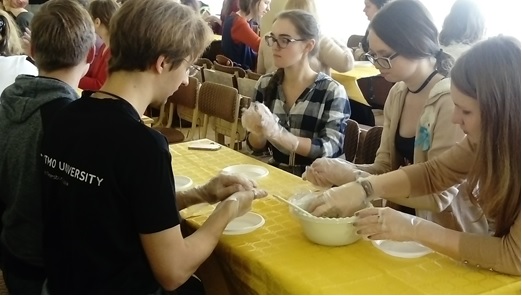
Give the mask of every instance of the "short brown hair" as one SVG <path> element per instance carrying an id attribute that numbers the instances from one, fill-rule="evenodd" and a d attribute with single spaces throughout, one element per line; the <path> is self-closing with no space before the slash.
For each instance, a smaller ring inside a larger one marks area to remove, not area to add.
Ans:
<path id="1" fill-rule="evenodd" d="M 110 28 L 109 24 L 112 17 L 116 12 L 120 6 L 115 0 L 93 0 L 89 5 L 88 9 L 91 16 L 94 21 L 97 17 L 100 21 L 102 25 L 103 24 L 106 28 Z"/>
<path id="2" fill-rule="evenodd" d="M 95 39 L 94 26 L 91 18 L 86 9 L 80 5 L 77 1 L 71 0 L 51 0 L 42 5 L 40 9 L 33 19 L 31 25 L 31 42 L 34 53 L 34 58 L 38 69 L 46 71 L 54 71 L 60 69 L 73 67 L 85 60 L 89 52 L 95 43 Z"/>
<path id="3" fill-rule="evenodd" d="M 212 40 L 212 31 L 205 21 L 189 7 L 170 0 L 128 0 L 121 7 L 111 20 L 110 29 L 110 42 L 111 58 L 109 62 L 109 73 L 120 71 L 146 71 L 154 64 L 160 56 L 165 56 L 167 61 L 172 63 L 173 68 L 178 67 L 184 59 L 188 56 L 193 60 L 200 56 Z"/>

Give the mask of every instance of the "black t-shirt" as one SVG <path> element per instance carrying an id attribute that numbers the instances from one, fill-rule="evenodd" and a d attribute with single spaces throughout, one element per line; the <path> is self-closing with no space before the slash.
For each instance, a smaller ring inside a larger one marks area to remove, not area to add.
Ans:
<path id="1" fill-rule="evenodd" d="M 44 198 L 44 256 L 48 274 L 48 287 L 51 294 L 146 294 L 156 292 L 160 287 L 153 275 L 140 241 L 139 234 L 154 233 L 179 225 L 179 218 L 174 196 L 174 181 L 171 165 L 171 158 L 166 140 L 161 134 L 141 123 L 139 115 L 128 102 L 121 100 L 91 98 L 89 93 L 85 92 L 82 98 L 70 104 L 59 114 L 44 139 L 42 150 Z"/>

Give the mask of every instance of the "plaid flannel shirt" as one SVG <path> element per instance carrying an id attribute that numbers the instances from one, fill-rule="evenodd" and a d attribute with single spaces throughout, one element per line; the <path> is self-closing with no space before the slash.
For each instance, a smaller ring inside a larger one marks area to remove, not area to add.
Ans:
<path id="1" fill-rule="evenodd" d="M 299 97 L 288 113 L 284 110 L 285 97 L 280 84 L 277 88 L 277 96 L 268 107 L 279 119 L 280 124 L 294 135 L 312 139 L 311 150 L 307 156 L 296 155 L 295 165 L 309 165 L 316 159 L 322 157 L 338 157 L 343 153 L 344 133 L 351 110 L 344 87 L 329 76 L 321 72 L 316 79 Z M 274 73 L 261 76 L 256 86 L 255 101 L 264 102 L 266 97 L 266 88 Z M 278 162 L 288 164 L 288 152 L 282 151 L 270 144 L 274 159 Z"/>

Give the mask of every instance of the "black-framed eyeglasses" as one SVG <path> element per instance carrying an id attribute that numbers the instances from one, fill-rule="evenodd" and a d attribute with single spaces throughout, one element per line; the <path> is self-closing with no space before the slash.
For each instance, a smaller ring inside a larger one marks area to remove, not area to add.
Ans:
<path id="1" fill-rule="evenodd" d="M 299 39 L 292 38 L 286 37 L 276 37 L 272 35 L 268 35 L 264 37 L 266 42 L 271 48 L 276 43 L 278 47 L 282 49 L 286 48 L 290 43 L 298 41 L 304 41 L 308 40 L 303 38 Z"/>
<path id="2" fill-rule="evenodd" d="M 3 18 L 4 17 L 0 17 L 0 31 L 4 31 L 3 30 L 5 26 L 5 22 Z"/>
<path id="3" fill-rule="evenodd" d="M 200 73 L 201 67 L 196 65 L 195 65 L 191 63 L 185 59 L 182 59 L 190 66 L 187 69 L 187 73 L 189 77 L 191 77 L 195 76 L 199 71 Z"/>
<path id="4" fill-rule="evenodd" d="M 396 52 L 396 53 L 393 54 L 387 57 L 380 57 L 373 55 L 369 53 L 365 53 L 365 56 L 369 62 L 370 61 L 373 65 L 376 65 L 384 69 L 391 69 L 392 67 L 391 60 L 398 56 L 400 54 Z"/>

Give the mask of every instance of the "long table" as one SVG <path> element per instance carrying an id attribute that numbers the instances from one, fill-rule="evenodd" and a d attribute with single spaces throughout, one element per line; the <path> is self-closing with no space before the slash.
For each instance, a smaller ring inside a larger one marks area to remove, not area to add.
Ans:
<path id="1" fill-rule="evenodd" d="M 517 294 L 521 292 L 520 277 L 509 276 L 468 266 L 438 253 L 434 253 L 415 259 L 406 259 L 389 256 L 376 248 L 368 241 L 360 240 L 354 244 L 340 247 L 328 247 L 315 244 L 306 239 L 297 220 L 290 214 L 288 206 L 270 196 L 254 201 L 252 210 L 263 216 L 266 221 L 264 226 L 248 234 L 233 236 L 223 235 L 212 256 L 203 264 L 198 272 L 209 294 Z M 257 181 L 259 186 L 270 192 L 287 198 L 300 191 L 313 189 L 311 185 L 297 177 L 236 151 L 223 147 L 217 151 L 206 151 L 188 150 L 189 142 L 171 145 L 172 163 L 175 175 L 182 175 L 191 177 L 195 184 L 203 184 L 225 167 L 237 164 L 252 164 L 266 167 L 269 171 L 269 175 Z M 205 221 L 212 208 L 200 208 L 199 213 L 193 212 L 186 222 L 189 227 L 195 230 Z"/>
<path id="2" fill-rule="evenodd" d="M 331 77 L 340 83 L 344 86 L 348 96 L 350 99 L 365 105 L 369 106 L 369 105 L 358 85 L 357 80 L 364 78 L 376 76 L 380 74 L 379 70 L 377 70 L 373 65 L 367 66 L 368 65 L 361 66 L 355 65 L 353 69 L 347 72 L 342 73 L 334 70 L 331 71 Z"/>

